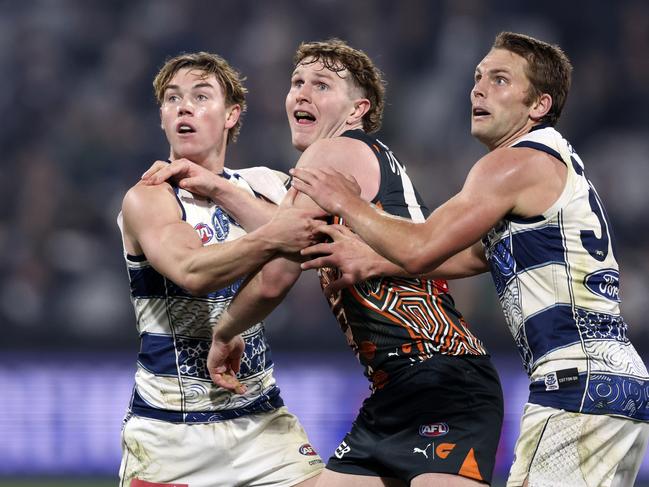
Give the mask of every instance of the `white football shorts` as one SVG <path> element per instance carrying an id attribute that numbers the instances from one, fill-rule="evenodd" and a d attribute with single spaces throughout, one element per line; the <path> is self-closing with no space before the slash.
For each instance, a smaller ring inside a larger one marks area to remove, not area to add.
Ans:
<path id="1" fill-rule="evenodd" d="M 143 486 L 166 484 L 191 487 L 244 486 L 291 486 L 319 474 L 325 465 L 309 443 L 306 433 L 295 416 L 283 407 L 272 412 L 256 414 L 214 423 L 172 423 L 134 416 L 127 420 L 122 430 L 122 460 L 120 470 L 120 487 Z"/>
<path id="2" fill-rule="evenodd" d="M 649 438 L 649 424 L 619 417 L 577 413 L 526 403 L 521 423 L 521 432 L 516 444 L 514 460 L 507 483 L 507 487 L 521 487 L 527 477 L 529 487 L 623 487 L 632 486 L 639 469 Z"/>

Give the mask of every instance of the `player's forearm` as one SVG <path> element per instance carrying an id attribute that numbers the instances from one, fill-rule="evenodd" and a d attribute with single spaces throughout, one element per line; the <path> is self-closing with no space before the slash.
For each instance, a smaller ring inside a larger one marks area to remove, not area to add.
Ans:
<path id="1" fill-rule="evenodd" d="M 473 255 L 473 248 L 468 248 L 446 260 L 435 268 L 423 274 L 413 274 L 409 273 L 404 269 L 383 257 L 377 254 L 366 263 L 367 277 L 386 276 L 411 277 L 420 277 L 428 279 L 458 279 L 477 275 L 487 271 L 488 268 L 485 262 Z"/>
<path id="2" fill-rule="evenodd" d="M 224 341 L 229 341 L 235 336 L 240 334 L 264 319 L 279 305 L 295 280 L 286 285 L 289 281 L 283 281 L 285 285 L 269 289 L 269 275 L 265 280 L 263 270 L 245 282 L 228 308 L 222 315 L 214 329 L 214 337 Z"/>
<path id="3" fill-rule="evenodd" d="M 477 275 L 488 271 L 488 265 L 482 260 L 473 255 L 473 249 L 470 247 L 452 256 L 434 269 L 426 273 L 424 277 L 432 279 L 458 279 Z"/>
<path id="4" fill-rule="evenodd" d="M 230 307 L 224 312 L 214 329 L 214 338 L 223 341 L 229 341 L 236 336 L 244 332 L 251 327 L 265 319 L 275 308 L 281 302 L 281 298 L 258 301 L 255 307 L 250 307 L 238 306 L 234 308 Z"/>
<path id="5" fill-rule="evenodd" d="M 277 209 L 276 205 L 255 197 L 243 189 L 229 183 L 226 187 L 213 196 L 213 200 L 227 211 L 246 231 L 250 232 L 258 228 L 270 220 Z"/>
<path id="6" fill-rule="evenodd" d="M 365 201 L 358 200 L 356 204 L 345 209 L 341 215 L 349 226 L 368 244 L 377 252 L 400 268 L 405 269 L 406 273 L 413 275 L 420 274 L 423 269 L 419 257 L 425 245 L 422 237 L 424 230 L 423 226 L 388 214 L 377 210 Z"/>
<path id="7" fill-rule="evenodd" d="M 204 247 L 194 250 L 181 264 L 183 278 L 180 284 L 192 294 L 199 295 L 206 294 L 223 288 L 232 284 L 241 278 L 254 273 L 277 254 L 277 243 L 273 241 L 264 225 L 257 230 L 234 241 Z"/>

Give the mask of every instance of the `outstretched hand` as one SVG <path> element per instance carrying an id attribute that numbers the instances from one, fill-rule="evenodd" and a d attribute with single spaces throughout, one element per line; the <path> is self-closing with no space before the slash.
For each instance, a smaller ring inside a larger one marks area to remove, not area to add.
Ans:
<path id="1" fill-rule="evenodd" d="M 240 335 L 236 335 L 235 337 L 228 341 L 215 336 L 213 337 L 211 346 L 208 354 L 207 367 L 210 377 L 216 385 L 237 394 L 242 394 L 246 392 L 246 386 L 241 383 L 237 378 L 237 374 L 240 370 L 241 358 L 245 348 L 245 344 L 243 339 Z"/>
<path id="2" fill-rule="evenodd" d="M 141 180 L 142 184 L 149 185 L 156 185 L 166 181 L 171 181 L 177 183 L 179 187 L 201 196 L 215 199 L 216 195 L 227 182 L 221 177 L 209 170 L 185 158 L 181 158 L 173 161 L 171 163 L 163 161 L 155 161 L 151 167 L 141 175 Z"/>
<path id="3" fill-rule="evenodd" d="M 340 277 L 328 284 L 324 289 L 324 293 L 328 297 L 345 288 L 375 276 L 371 270 L 375 267 L 370 264 L 378 255 L 353 232 L 345 226 L 336 224 L 319 227 L 318 232 L 329 237 L 332 241 L 313 245 L 302 250 L 300 255 L 312 258 L 300 265 L 303 270 L 325 267 L 336 267 L 340 272 Z"/>
<path id="4" fill-rule="evenodd" d="M 293 178 L 292 184 L 294 188 L 307 195 L 324 210 L 333 215 L 340 215 L 344 209 L 348 209 L 351 204 L 357 201 L 362 201 L 360 197 L 361 189 L 359 185 L 353 176 L 346 175 L 332 168 L 294 168 L 289 171 Z"/>

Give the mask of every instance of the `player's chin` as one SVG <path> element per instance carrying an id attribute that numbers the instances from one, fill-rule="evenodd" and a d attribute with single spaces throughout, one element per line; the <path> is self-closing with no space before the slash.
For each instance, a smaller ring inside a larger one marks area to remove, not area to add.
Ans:
<path id="1" fill-rule="evenodd" d="M 480 142 L 485 143 L 488 139 L 488 135 L 486 130 L 481 126 L 479 122 L 472 122 L 471 127 L 471 135 Z"/>
<path id="2" fill-rule="evenodd" d="M 294 148 L 301 152 L 305 151 L 313 142 L 313 137 L 307 135 L 298 131 L 293 131 L 292 136 L 292 144 Z"/>

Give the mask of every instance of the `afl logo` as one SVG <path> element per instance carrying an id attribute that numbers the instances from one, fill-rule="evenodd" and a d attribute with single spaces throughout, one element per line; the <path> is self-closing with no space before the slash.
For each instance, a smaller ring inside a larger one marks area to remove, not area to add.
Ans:
<path id="1" fill-rule="evenodd" d="M 620 302 L 619 293 L 619 272 L 614 269 L 603 269 L 587 275 L 584 279 L 584 284 L 588 290 L 595 294 L 615 302 Z"/>
<path id="2" fill-rule="evenodd" d="M 207 224 L 203 223 L 198 223 L 194 228 L 197 232 L 203 244 L 207 243 L 211 240 L 213 236 L 213 232 L 211 228 Z"/>
<path id="3" fill-rule="evenodd" d="M 304 444 L 299 447 L 299 453 L 306 456 L 313 456 L 317 455 L 316 451 L 315 450 L 311 445 L 307 443 L 308 444 Z"/>
<path id="4" fill-rule="evenodd" d="M 221 242 L 225 241 L 229 233 L 230 225 L 230 221 L 228 215 L 219 207 L 217 207 L 212 217 L 212 223 L 214 228 L 217 241 Z"/>
<path id="5" fill-rule="evenodd" d="M 432 424 L 420 425 L 419 430 L 419 435 L 426 437 L 437 437 L 446 435 L 449 431 L 449 426 L 445 423 L 434 423 Z"/>

